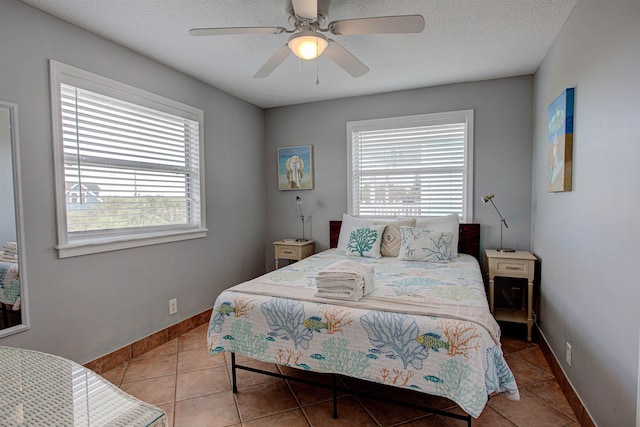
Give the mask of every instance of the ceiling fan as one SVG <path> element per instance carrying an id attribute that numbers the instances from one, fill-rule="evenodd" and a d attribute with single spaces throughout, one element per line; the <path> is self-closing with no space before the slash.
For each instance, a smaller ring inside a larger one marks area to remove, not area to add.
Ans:
<path id="1" fill-rule="evenodd" d="M 255 74 L 253 78 L 263 78 L 270 75 L 292 52 L 301 59 L 308 60 L 315 59 L 324 53 L 338 65 L 353 77 L 360 77 L 368 72 L 369 68 L 337 42 L 323 34 L 327 32 L 336 36 L 347 35 L 409 33 L 421 33 L 424 29 L 424 18 L 420 15 L 389 16 L 340 20 L 330 22 L 326 27 L 322 27 L 327 17 L 327 13 L 330 0 L 288 0 L 287 14 L 294 29 L 289 29 L 282 27 L 239 27 L 197 28 L 189 30 L 190 36 L 236 35 L 241 34 L 291 34 L 287 43 L 277 50 Z"/>

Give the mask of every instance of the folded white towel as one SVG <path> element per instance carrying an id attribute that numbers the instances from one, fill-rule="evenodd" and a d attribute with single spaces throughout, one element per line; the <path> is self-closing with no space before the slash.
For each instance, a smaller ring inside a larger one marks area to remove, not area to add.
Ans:
<path id="1" fill-rule="evenodd" d="M 362 288 L 356 290 L 349 288 L 335 288 L 331 290 L 323 289 L 318 289 L 314 295 L 316 297 L 337 299 L 353 301 L 359 301 L 364 296 Z"/>
<path id="2" fill-rule="evenodd" d="M 15 255 L 9 254 L 3 251 L 0 251 L 0 261 L 10 262 L 15 263 L 19 262 L 18 261 L 17 255 Z"/>
<path id="3" fill-rule="evenodd" d="M 316 280 L 318 288 L 331 287 L 331 282 L 340 281 L 353 282 L 353 288 L 360 287 L 361 283 L 360 280 L 364 280 L 364 295 L 367 295 L 373 291 L 374 287 L 374 270 L 373 266 L 359 263 L 351 260 L 345 259 L 335 263 L 318 272 Z"/>
<path id="4" fill-rule="evenodd" d="M 350 260 L 342 260 L 333 264 L 318 272 L 316 279 L 316 287 L 317 291 L 316 296 L 332 298 L 346 299 L 356 301 L 369 294 L 374 290 L 374 271 L 373 266 L 366 265 Z"/>
<path id="5" fill-rule="evenodd" d="M 4 242 L 2 246 L 2 250 L 15 253 L 17 249 L 17 246 L 16 242 Z"/>

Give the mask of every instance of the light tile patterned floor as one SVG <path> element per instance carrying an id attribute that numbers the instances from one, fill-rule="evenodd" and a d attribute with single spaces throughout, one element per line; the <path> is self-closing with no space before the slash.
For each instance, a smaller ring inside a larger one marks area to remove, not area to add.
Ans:
<path id="1" fill-rule="evenodd" d="M 337 420 L 332 419 L 331 390 L 238 370 L 238 393 L 234 395 L 231 390 L 229 355 L 210 356 L 207 351 L 206 336 L 207 325 L 203 325 L 102 375 L 127 392 L 164 410 L 172 427 L 272 426 L 402 426 L 407 427 L 430 426 L 458 426 L 466 423 L 415 410 L 343 393 L 339 394 L 339 416 Z M 568 403 L 564 397 L 538 345 L 516 338 L 502 337 L 503 351 L 520 387 L 521 401 L 513 402 L 503 397 L 493 397 L 479 418 L 473 421 L 473 427 L 490 426 L 575 427 L 579 425 Z M 461 410 L 449 400 L 345 378 L 342 384 L 351 391 L 366 388 L 377 394 L 418 403 L 438 409 L 445 409 L 462 414 Z M 239 363 L 293 376 L 303 375 L 325 381 L 326 377 L 289 368 L 266 364 L 238 356 Z"/>

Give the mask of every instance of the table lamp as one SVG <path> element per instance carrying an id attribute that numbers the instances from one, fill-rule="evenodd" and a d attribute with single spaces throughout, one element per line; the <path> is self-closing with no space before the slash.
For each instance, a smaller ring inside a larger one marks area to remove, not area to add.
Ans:
<path id="1" fill-rule="evenodd" d="M 515 252 L 515 250 L 513 249 L 504 248 L 502 240 L 503 240 L 503 225 L 508 228 L 506 221 L 502 216 L 498 210 L 492 199 L 496 196 L 494 194 L 482 195 L 482 201 L 486 204 L 489 200 L 493 206 L 498 214 L 500 218 L 501 227 L 500 232 L 500 247 L 496 250 L 499 252 Z"/>
<path id="2" fill-rule="evenodd" d="M 304 215 L 303 215 L 301 206 L 302 204 L 302 199 L 298 196 L 296 196 L 296 204 L 297 202 L 299 208 L 300 216 L 302 223 L 302 238 L 299 238 L 295 240 L 298 242 L 304 242 L 309 240 L 305 238 L 304 227 Z"/>

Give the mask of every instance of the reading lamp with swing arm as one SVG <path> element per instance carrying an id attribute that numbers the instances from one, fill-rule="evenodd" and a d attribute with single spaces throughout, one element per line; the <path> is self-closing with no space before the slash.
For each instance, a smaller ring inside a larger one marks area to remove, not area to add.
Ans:
<path id="1" fill-rule="evenodd" d="M 298 196 L 296 196 L 296 204 L 297 202 L 299 208 L 300 216 L 302 223 L 302 238 L 296 239 L 297 242 L 304 242 L 309 240 L 305 238 L 304 227 L 304 215 L 303 215 L 301 206 L 302 204 L 302 199 Z"/>
<path id="2" fill-rule="evenodd" d="M 503 225 L 508 228 L 506 221 L 502 216 L 498 210 L 492 199 L 496 196 L 494 194 L 482 195 L 482 201 L 486 204 L 489 200 L 493 206 L 498 214 L 500 218 L 501 227 L 500 232 L 500 247 L 496 250 L 499 252 L 515 252 L 515 250 L 513 249 L 504 248 L 502 244 L 503 236 Z"/>

